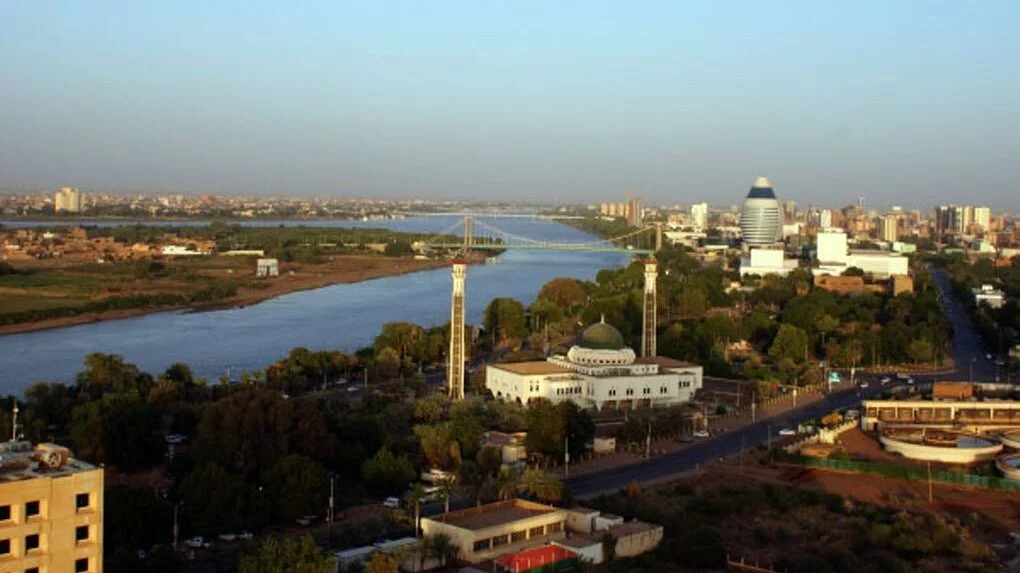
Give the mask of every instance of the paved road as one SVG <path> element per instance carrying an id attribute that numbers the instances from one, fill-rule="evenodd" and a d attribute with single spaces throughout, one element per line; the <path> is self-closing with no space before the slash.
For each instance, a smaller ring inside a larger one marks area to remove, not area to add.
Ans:
<path id="1" fill-rule="evenodd" d="M 973 381 L 996 381 L 997 367 L 994 361 L 988 359 L 981 342 L 962 304 L 956 297 L 952 291 L 948 275 L 945 270 L 938 269 L 933 271 L 933 277 L 942 292 L 941 300 L 945 313 L 949 319 L 953 330 L 953 354 L 959 376 L 969 379 L 971 363 L 973 358 Z"/>
<path id="2" fill-rule="evenodd" d="M 827 395 L 822 400 L 786 413 L 707 440 L 687 448 L 638 463 L 577 476 L 565 480 L 575 495 L 583 496 L 620 490 L 635 479 L 639 483 L 662 479 L 695 469 L 700 465 L 739 453 L 742 446 L 749 448 L 767 441 L 770 430 L 774 436 L 779 427 L 793 427 L 805 420 L 818 417 L 834 410 L 858 406 L 862 398 L 875 397 L 885 389 L 878 382 L 878 376 L 860 376 L 870 384 L 867 389 L 847 389 Z M 967 379 L 972 366 L 974 380 L 995 380 L 996 364 L 986 357 L 980 342 L 961 304 L 952 293 L 948 277 L 944 271 L 938 270 L 933 275 L 942 292 L 941 301 L 954 331 L 953 352 L 958 369 L 955 373 L 944 373 L 939 376 L 913 376 L 920 385 L 936 379 Z"/>

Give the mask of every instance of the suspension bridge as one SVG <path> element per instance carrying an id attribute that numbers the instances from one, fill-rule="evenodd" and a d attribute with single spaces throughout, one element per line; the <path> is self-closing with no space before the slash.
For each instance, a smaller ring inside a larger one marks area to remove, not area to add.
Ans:
<path id="1" fill-rule="evenodd" d="M 533 213 L 500 211 L 462 211 L 460 212 L 395 212 L 395 214 L 408 218 L 415 218 L 456 217 L 461 218 L 469 216 L 482 217 L 489 219 L 521 219 L 544 220 L 580 220 L 586 218 L 578 215 L 566 215 Z"/>
<path id="2" fill-rule="evenodd" d="M 576 243 L 543 241 L 533 239 L 508 232 L 482 220 L 476 220 L 471 214 L 466 216 L 423 243 L 424 247 L 437 250 L 447 250 L 458 249 L 466 251 L 471 250 L 548 250 L 651 255 L 662 247 L 662 226 L 654 225 L 647 226 L 616 237 Z M 457 236 L 462 236 L 462 241 L 451 240 Z"/>

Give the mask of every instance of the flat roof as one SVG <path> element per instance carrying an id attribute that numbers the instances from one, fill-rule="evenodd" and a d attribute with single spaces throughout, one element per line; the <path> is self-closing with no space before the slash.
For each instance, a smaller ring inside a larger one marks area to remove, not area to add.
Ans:
<path id="1" fill-rule="evenodd" d="M 481 530 L 523 519 L 555 512 L 558 508 L 523 500 L 513 499 L 455 511 L 429 518 L 430 520 L 473 531 Z"/>
<path id="2" fill-rule="evenodd" d="M 617 538 L 662 528 L 662 526 L 639 521 L 633 521 L 614 525 L 608 528 L 608 532 Z"/>
<path id="3" fill-rule="evenodd" d="M 694 364 L 662 356 L 650 356 L 646 357 L 639 357 L 635 359 L 634 364 L 656 364 L 662 367 L 689 367 L 694 366 Z"/>
<path id="4" fill-rule="evenodd" d="M 491 367 L 500 369 L 520 375 L 539 375 L 554 374 L 575 373 L 572 369 L 546 361 L 532 361 L 530 362 L 506 363 L 490 364 Z"/>
<path id="5" fill-rule="evenodd" d="M 568 537 L 553 542 L 557 545 L 563 546 L 574 549 L 581 549 L 602 544 L 601 540 L 595 537 L 583 534 L 572 534 Z"/>

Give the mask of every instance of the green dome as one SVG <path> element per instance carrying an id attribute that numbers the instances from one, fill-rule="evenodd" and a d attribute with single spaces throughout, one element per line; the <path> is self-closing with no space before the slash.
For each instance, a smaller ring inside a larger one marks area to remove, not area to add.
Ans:
<path id="1" fill-rule="evenodd" d="M 592 325 L 584 330 L 577 345 L 582 348 L 601 350 L 621 350 L 626 348 L 624 338 L 616 328 L 604 322 L 600 322 Z"/>

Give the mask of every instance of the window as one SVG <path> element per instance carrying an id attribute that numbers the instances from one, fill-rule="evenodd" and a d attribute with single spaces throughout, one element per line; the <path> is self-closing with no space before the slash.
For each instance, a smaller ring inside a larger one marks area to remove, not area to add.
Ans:
<path id="1" fill-rule="evenodd" d="M 86 525 L 76 527 L 75 532 L 75 538 L 77 542 L 87 541 L 89 537 L 89 527 L 90 526 Z"/>
<path id="2" fill-rule="evenodd" d="M 634 394 L 634 392 L 632 388 L 628 388 L 626 391 L 626 395 L 628 395 L 629 396 Z"/>
<path id="3" fill-rule="evenodd" d="M 24 573 L 39 573 L 39 568 L 37 567 L 33 567 L 26 569 Z"/>
<path id="4" fill-rule="evenodd" d="M 668 390 L 666 386 L 662 386 L 661 388 L 660 386 L 660 392 L 661 394 L 665 394 L 669 391 Z"/>
<path id="5" fill-rule="evenodd" d="M 529 529 L 529 538 L 533 538 L 544 535 L 544 526 L 540 526 Z"/>
<path id="6" fill-rule="evenodd" d="M 6 521 L 11 519 L 11 509 L 10 505 L 4 505 L 0 507 L 0 521 Z"/>
<path id="7" fill-rule="evenodd" d="M 646 395 L 651 393 L 651 392 L 650 388 L 647 388 L 647 387 L 643 389 L 643 394 L 645 394 Z"/>
<path id="8" fill-rule="evenodd" d="M 549 533 L 553 533 L 561 531 L 563 523 L 561 522 L 557 522 L 548 525 L 548 529 Z"/>
<path id="9" fill-rule="evenodd" d="M 511 534 L 511 542 L 516 543 L 525 540 L 526 536 L 526 531 L 516 531 Z"/>
<path id="10" fill-rule="evenodd" d="M 492 547 L 496 547 L 508 544 L 509 539 L 509 535 L 499 535 L 492 538 Z"/>
<path id="11" fill-rule="evenodd" d="M 485 539 L 474 542 L 473 549 L 475 552 L 487 550 L 490 548 L 490 539 Z"/>
<path id="12" fill-rule="evenodd" d="M 40 501 L 30 501 L 25 504 L 25 513 L 26 519 L 40 514 Z"/>
<path id="13" fill-rule="evenodd" d="M 90 497 L 89 493 L 80 493 L 76 495 L 76 509 L 81 509 L 89 507 L 90 503 Z M 76 566 L 77 568 L 77 561 Z"/>
<path id="14" fill-rule="evenodd" d="M 75 561 L 75 573 L 88 573 L 89 569 L 89 562 L 88 558 L 80 558 Z"/>
<path id="15" fill-rule="evenodd" d="M 10 543 L 10 539 L 0 539 L 0 556 L 5 555 L 9 555 L 11 550 Z"/>
<path id="16" fill-rule="evenodd" d="M 34 550 L 39 548 L 39 534 L 32 534 L 25 537 L 25 552 L 29 551 Z"/>
<path id="17" fill-rule="evenodd" d="M 608 393 L 609 396 L 615 396 L 616 394 L 616 390 L 614 389 L 610 389 Z"/>

